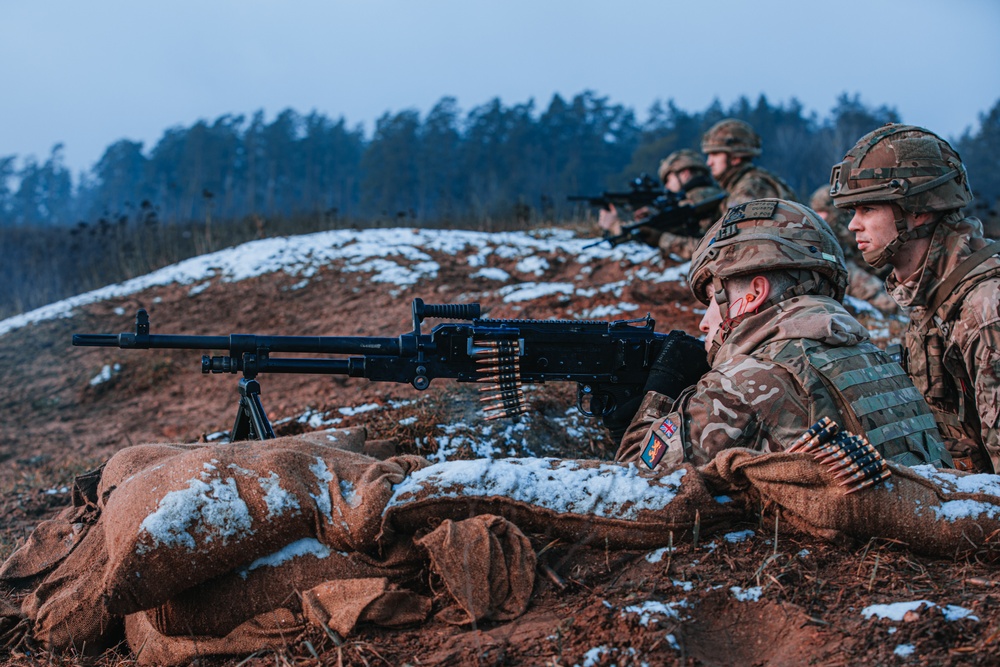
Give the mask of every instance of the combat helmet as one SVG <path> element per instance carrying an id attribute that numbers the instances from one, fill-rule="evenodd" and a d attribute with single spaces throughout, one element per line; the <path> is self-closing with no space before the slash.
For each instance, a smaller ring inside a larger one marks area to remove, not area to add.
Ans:
<path id="1" fill-rule="evenodd" d="M 771 301 L 777 302 L 796 295 L 815 292 L 822 276 L 833 290 L 832 297 L 841 302 L 847 287 L 847 272 L 843 252 L 831 228 L 816 212 L 801 204 L 784 199 L 761 199 L 734 206 L 708 230 L 694 253 L 688 278 L 694 296 L 705 305 L 709 305 L 708 284 L 714 285 L 716 302 L 723 305 L 726 301 L 724 280 L 735 276 L 758 274 L 763 271 L 782 271 L 815 273 L 792 289 L 793 294 L 776 295 Z"/>
<path id="2" fill-rule="evenodd" d="M 959 154 L 944 139 L 921 127 L 891 123 L 887 124 L 863 136 L 831 172 L 830 195 L 838 208 L 853 208 L 864 203 L 886 203 L 893 207 L 897 236 L 883 251 L 874 255 L 865 254 L 866 261 L 876 267 L 883 266 L 908 240 L 929 236 L 936 227 L 932 222 L 907 231 L 904 213 L 944 212 L 962 208 L 973 200 L 966 171 Z"/>
<path id="3" fill-rule="evenodd" d="M 658 175 L 661 182 L 666 182 L 668 174 L 675 173 L 688 169 L 698 172 L 708 173 L 708 167 L 703 157 L 697 152 L 691 149 L 681 149 L 671 153 L 661 161 L 658 171 Z"/>
<path id="4" fill-rule="evenodd" d="M 721 152 L 730 154 L 734 156 L 759 156 L 762 151 L 762 142 L 759 136 L 749 124 L 741 120 L 730 118 L 719 121 L 703 135 L 701 142 L 701 151 L 706 154 Z"/>

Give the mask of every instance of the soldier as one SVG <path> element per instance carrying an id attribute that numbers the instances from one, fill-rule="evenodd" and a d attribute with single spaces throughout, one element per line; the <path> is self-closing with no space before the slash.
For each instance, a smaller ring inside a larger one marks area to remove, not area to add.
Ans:
<path id="1" fill-rule="evenodd" d="M 961 209 L 973 200 L 964 164 L 951 145 L 925 128 L 890 123 L 862 137 L 832 171 L 830 192 L 838 208 L 854 209 L 849 227 L 866 262 L 875 267 L 891 266 L 885 287 L 900 306 L 909 309 L 910 321 L 904 335 L 904 367 L 931 407 L 958 468 L 1000 472 L 1000 256 L 1000 244 L 985 240 L 979 219 L 962 216 Z"/>
<path id="2" fill-rule="evenodd" d="M 616 457 L 618 461 L 670 466 L 687 460 L 702 465 L 726 448 L 746 447 L 764 451 L 783 451 L 820 418 L 828 416 L 846 430 L 866 437 L 885 458 L 907 465 L 928 463 L 943 468 L 952 462 L 943 446 L 929 408 L 897 364 L 868 340 L 868 332 L 841 305 L 847 279 L 842 252 L 829 226 L 806 206 L 784 200 L 765 198 L 734 207 L 708 231 L 696 251 L 689 276 L 692 292 L 707 308 L 699 328 L 707 335 L 705 343 L 680 332 L 672 332 L 651 370 L 645 396 L 630 424 L 620 417 L 608 426 L 613 437 L 623 434 Z"/>
<path id="3" fill-rule="evenodd" d="M 753 164 L 752 159 L 762 153 L 761 139 L 749 124 L 741 120 L 729 118 L 719 121 L 702 136 L 701 150 L 706 155 L 711 174 L 729 195 L 723 203 L 722 210 L 754 199 L 767 198 L 777 198 L 797 200 L 795 193 L 781 178 Z"/>
<path id="4" fill-rule="evenodd" d="M 705 162 L 695 150 L 682 149 L 669 154 L 659 165 L 658 174 L 665 190 L 682 195 L 681 203 L 697 205 L 723 193 L 714 181 Z M 699 235 L 695 236 L 666 232 L 652 228 L 643 228 L 638 238 L 650 246 L 659 247 L 663 256 L 668 257 L 672 254 L 685 260 L 689 259 L 701 236 L 720 215 L 715 208 L 712 213 L 699 221 Z M 602 210 L 599 216 L 599 226 L 615 235 L 621 233 L 621 220 L 613 208 L 609 211 Z M 656 215 L 656 210 L 651 206 L 635 211 L 635 217 L 639 219 Z"/>
<path id="5" fill-rule="evenodd" d="M 831 226 L 839 241 L 844 252 L 848 273 L 847 295 L 866 301 L 884 314 L 889 315 L 898 313 L 899 307 L 884 289 L 884 278 L 888 275 L 888 271 L 882 270 L 877 271 L 859 259 L 853 233 L 848 228 L 851 215 L 835 207 L 827 184 L 815 190 L 810 200 L 810 207 Z"/>

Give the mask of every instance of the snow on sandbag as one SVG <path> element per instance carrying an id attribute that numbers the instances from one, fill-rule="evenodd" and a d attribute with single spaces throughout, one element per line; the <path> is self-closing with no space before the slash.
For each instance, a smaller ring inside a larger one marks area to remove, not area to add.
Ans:
<path id="1" fill-rule="evenodd" d="M 818 536 L 831 540 L 883 538 L 900 541 L 916 552 L 939 557 L 957 557 L 979 549 L 1000 549 L 1000 476 L 938 469 L 928 466 L 905 467 L 888 461 L 893 474 L 884 482 L 849 495 L 825 468 L 808 455 L 780 453 L 764 454 L 744 449 L 725 450 L 701 470 L 720 493 L 730 489 L 753 489 L 765 499 L 776 503 L 796 525 Z"/>
<path id="2" fill-rule="evenodd" d="M 250 564 L 182 592 L 162 605 L 145 612 L 158 633 L 168 636 L 204 636 L 223 637 L 243 623 L 279 605 L 297 613 L 302 610 L 298 594 L 322 583 L 336 580 L 381 579 L 397 582 L 407 581 L 418 574 L 425 561 L 424 556 L 409 539 L 390 545 L 384 556 L 377 558 L 363 554 L 334 551 L 314 538 L 304 538 Z"/>
<path id="3" fill-rule="evenodd" d="M 427 464 L 421 457 L 401 457 L 380 461 L 319 442 L 293 437 L 265 441 L 206 446 L 170 456 L 120 482 L 105 504 L 109 569 L 103 587 L 111 612 L 123 615 L 158 606 L 184 590 L 262 558 L 299 539 L 313 537 L 336 551 L 369 552 L 375 548 L 383 509 L 392 493 L 392 485 L 402 480 L 410 470 Z"/>
<path id="4" fill-rule="evenodd" d="M 479 514 L 494 514 L 506 518 L 524 530 L 542 532 L 576 542 L 600 541 L 614 548 L 648 548 L 667 545 L 672 530 L 677 540 L 699 520 L 703 529 L 739 515 L 741 509 L 727 499 L 714 498 L 695 469 L 689 465 L 665 471 L 642 471 L 634 465 L 585 460 L 567 460 L 540 458 L 445 461 L 414 472 L 395 488 L 386 513 L 386 525 L 403 532 L 413 532 L 446 518 L 457 520 Z"/>

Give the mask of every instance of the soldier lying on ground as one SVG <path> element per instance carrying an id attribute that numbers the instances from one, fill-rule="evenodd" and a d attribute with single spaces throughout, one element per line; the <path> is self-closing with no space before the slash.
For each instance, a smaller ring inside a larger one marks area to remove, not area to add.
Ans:
<path id="1" fill-rule="evenodd" d="M 722 451 L 736 446 L 777 453 L 790 446 L 801 433 L 825 415 L 854 433 L 865 436 L 885 458 L 908 466 L 925 463 L 950 468 L 952 460 L 942 445 L 931 411 L 898 365 L 868 340 L 868 332 L 842 306 L 847 276 L 841 249 L 828 225 L 808 207 L 784 200 L 766 198 L 735 207 L 711 228 L 697 249 L 689 276 L 694 295 L 708 307 L 699 328 L 706 334 L 706 343 L 676 331 L 655 362 L 634 419 L 605 420 L 619 446 L 617 461 L 639 461 L 651 468 L 676 465 L 684 461 L 705 464 Z"/>
<path id="2" fill-rule="evenodd" d="M 682 203 L 697 205 L 719 195 L 723 192 L 714 181 L 705 162 L 697 152 L 689 149 L 681 149 L 670 154 L 660 163 L 658 175 L 666 191 L 682 194 Z M 718 217 L 718 212 L 699 221 L 700 233 L 697 237 L 658 230 L 653 228 L 643 228 L 640 238 L 646 244 L 659 248 L 664 257 L 675 255 L 685 260 L 689 260 L 702 235 Z M 622 222 L 617 211 L 612 206 L 610 210 L 601 209 L 598 222 L 600 228 L 618 236 L 622 230 Z M 635 211 L 634 218 L 639 219 L 656 215 L 656 210 L 646 207 Z"/>
<path id="3" fill-rule="evenodd" d="M 1000 470 L 1000 256 L 1000 246 L 984 238 L 980 220 L 963 216 L 961 209 L 973 200 L 965 168 L 958 153 L 943 139 L 923 128 L 889 123 L 861 138 L 831 173 L 831 194 L 837 207 L 854 210 L 850 228 L 866 261 L 876 268 L 893 267 L 885 285 L 894 300 L 909 310 L 910 320 L 905 336 L 904 366 L 930 406 L 958 468 L 994 472 Z"/>

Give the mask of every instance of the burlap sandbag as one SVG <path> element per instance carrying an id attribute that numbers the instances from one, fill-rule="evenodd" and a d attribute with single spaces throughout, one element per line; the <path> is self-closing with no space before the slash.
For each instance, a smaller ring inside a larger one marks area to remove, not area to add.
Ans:
<path id="1" fill-rule="evenodd" d="M 750 488 L 782 508 L 782 513 L 804 530 L 829 540 L 884 538 L 898 541 L 916 552 L 939 557 L 955 557 L 969 551 L 990 546 L 997 552 L 1000 527 L 1000 476 L 980 474 L 976 475 L 926 466 L 911 468 L 889 463 L 893 474 L 887 481 L 849 495 L 825 468 L 808 455 L 780 453 L 764 454 L 744 449 L 725 450 L 701 470 L 707 479 L 719 491 Z"/>
<path id="2" fill-rule="evenodd" d="M 369 622 L 385 627 L 394 627 L 423 622 L 429 613 L 432 605 L 430 598 L 411 591 L 394 589 L 392 584 L 384 578 L 332 580 L 325 582 L 302 594 L 303 613 L 310 624 L 334 630 L 342 637 L 348 636 L 359 622 Z"/>
<path id="3" fill-rule="evenodd" d="M 436 529 L 416 542 L 429 553 L 432 570 L 442 579 L 453 602 L 438 614 L 438 618 L 451 624 L 462 625 L 483 620 L 506 621 L 519 617 L 526 609 L 534 586 L 536 555 L 529 541 L 515 525 L 498 516 L 482 515 L 456 522 L 446 520 Z"/>
<path id="4" fill-rule="evenodd" d="M 501 515 L 524 530 L 584 543 L 595 541 L 613 548 L 647 548 L 667 545 L 672 531 L 678 540 L 699 521 L 703 531 L 721 522 L 741 515 L 741 506 L 710 494 L 700 474 L 690 465 L 666 471 L 647 471 L 628 464 L 605 463 L 591 460 L 529 459 L 470 460 L 434 464 L 413 473 L 397 487 L 386 511 L 386 527 L 410 534 L 436 525 L 443 519 L 459 520 L 479 514 Z"/>
<path id="5" fill-rule="evenodd" d="M 137 665 L 164 666 L 186 664 L 200 657 L 223 655 L 248 655 L 257 651 L 283 648 L 291 645 L 307 626 L 302 614 L 296 614 L 287 609 L 278 608 L 264 613 L 244 623 L 222 638 L 193 636 L 181 637 L 169 637 L 158 633 L 145 613 L 136 613 L 125 617 L 125 632 L 128 644 L 135 655 Z"/>
<path id="6" fill-rule="evenodd" d="M 383 510 L 392 493 L 392 485 L 400 482 L 410 471 L 428 464 L 421 457 L 399 457 L 382 461 L 295 436 L 272 440 L 208 446 L 178 453 L 122 481 L 108 499 L 104 511 L 115 519 L 107 524 L 107 542 L 110 565 L 104 588 L 110 609 L 120 616 L 155 607 L 188 589 L 272 553 L 297 540 L 313 536 L 335 551 L 374 552 Z"/>
<path id="7" fill-rule="evenodd" d="M 302 611 L 298 594 L 327 581 L 350 579 L 383 579 L 399 582 L 411 580 L 418 574 L 424 563 L 424 556 L 409 539 L 401 540 L 388 548 L 384 556 L 377 558 L 364 554 L 333 551 L 314 538 L 305 538 L 249 565 L 183 591 L 162 605 L 145 612 L 158 632 L 168 636 L 224 636 L 241 624 L 268 610 L 283 606 L 294 612 Z"/>
<path id="8" fill-rule="evenodd" d="M 196 444 L 157 443 L 130 446 L 118 451 L 105 463 L 98 490 L 98 505 L 103 509 L 111 493 L 121 484 L 143 471 L 160 464 L 172 457 L 205 446 Z"/>
<path id="9" fill-rule="evenodd" d="M 431 604 L 429 599 L 408 591 L 394 590 L 385 578 L 329 581 L 302 593 L 303 614 L 281 607 L 260 614 L 235 628 L 224 637 L 194 636 L 167 636 L 158 632 L 145 612 L 126 616 L 125 629 L 128 643 L 136 657 L 137 664 L 162 666 L 186 664 L 199 657 L 233 655 L 244 655 L 267 649 L 277 650 L 290 646 L 310 623 L 336 631 L 343 637 L 349 635 L 358 622 L 368 622 L 390 627 L 420 622 L 426 619 Z"/>
<path id="10" fill-rule="evenodd" d="M 0 567 L 0 586 L 14 590 L 32 590 L 42 578 L 62 562 L 82 541 L 91 525 L 96 522 L 99 512 L 97 504 L 99 482 L 104 466 L 75 477 L 72 489 L 72 504 L 52 519 L 41 522 L 32 532 L 24 544 L 12 553 Z"/>
<path id="11" fill-rule="evenodd" d="M 72 650 L 88 655 L 95 655 L 121 641 L 121 618 L 114 615 L 108 610 L 101 592 L 108 561 L 105 545 L 104 521 L 103 517 L 87 530 L 83 538 L 68 556 L 42 582 L 23 602 L 22 611 L 33 620 L 33 637 L 54 653 Z"/>

